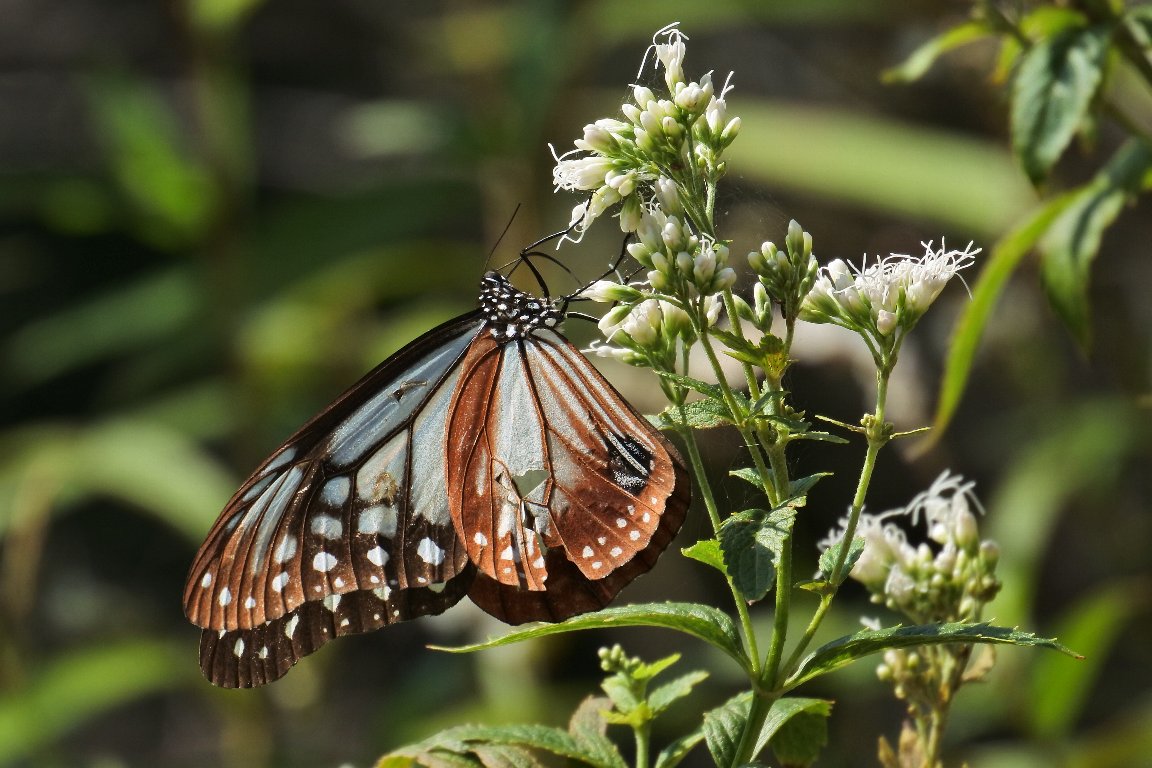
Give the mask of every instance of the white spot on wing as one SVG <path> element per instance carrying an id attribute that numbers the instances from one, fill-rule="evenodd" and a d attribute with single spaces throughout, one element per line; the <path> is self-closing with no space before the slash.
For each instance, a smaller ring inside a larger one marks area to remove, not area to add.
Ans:
<path id="1" fill-rule="evenodd" d="M 388 552 L 378 545 L 372 549 L 368 551 L 366 556 L 368 560 L 376 566 L 383 567 L 389 558 Z M 373 580 L 378 580 L 377 577 L 373 576 Z"/>
<path id="2" fill-rule="evenodd" d="M 288 572 L 284 571 L 279 574 L 272 580 L 271 585 L 274 591 L 278 593 L 283 591 L 290 578 Z"/>
<path id="3" fill-rule="evenodd" d="M 338 561 L 336 557 L 330 553 L 322 551 L 316 554 L 313 560 L 313 569 L 317 571 L 326 573 L 331 570 L 337 565 Z"/>
<path id="4" fill-rule="evenodd" d="M 347 476 L 337 476 L 328 480 L 321 489 L 320 496 L 320 500 L 325 504 L 331 507 L 342 507 L 349 497 L 351 488 L 351 479 Z"/>
<path id="5" fill-rule="evenodd" d="M 626 518 L 617 518 L 616 525 L 620 528 L 625 528 L 628 524 Z"/>
<path id="6" fill-rule="evenodd" d="M 343 533 L 343 526 L 342 521 L 334 517 L 321 514 L 317 514 L 312 517 L 311 522 L 311 531 L 315 534 L 329 540 L 335 540 L 340 539 Z"/>
<path id="7" fill-rule="evenodd" d="M 323 599 L 322 603 L 325 608 L 334 613 L 337 609 L 341 601 L 342 595 L 338 594 L 330 594 Z"/>
<path id="8" fill-rule="evenodd" d="M 300 620 L 299 614 L 296 614 L 289 620 L 285 626 L 285 635 L 290 639 L 292 638 Z"/>
<path id="9" fill-rule="evenodd" d="M 583 558 L 589 558 L 593 556 L 594 552 L 590 546 L 585 546 L 581 553 Z"/>
<path id="10" fill-rule="evenodd" d="M 276 562 L 282 564 L 288 561 L 295 555 L 297 547 L 297 538 L 287 533 L 280 541 L 275 550 L 274 555 Z"/>
<path id="11" fill-rule="evenodd" d="M 416 553 L 419 558 L 425 562 L 432 565 L 438 565 L 443 562 L 445 555 L 444 550 L 440 547 L 431 539 L 426 537 L 420 541 L 417 547 Z"/>
<path id="12" fill-rule="evenodd" d="M 245 647 L 245 643 L 243 638 L 238 638 L 234 646 L 233 651 L 234 655 L 238 658 L 242 657 Z"/>
<path id="13" fill-rule="evenodd" d="M 207 588 L 211 584 L 213 576 L 211 572 L 206 572 L 201 580 L 200 585 L 203 588 Z"/>
<path id="14" fill-rule="evenodd" d="M 387 538 L 394 538 L 397 527 L 397 515 L 394 511 L 383 505 L 375 505 L 364 509 L 360 512 L 357 527 L 358 532 L 364 534 L 379 534 Z"/>
<path id="15" fill-rule="evenodd" d="M 488 540 L 486 536 L 482 532 L 478 531 L 474 534 L 473 540 L 476 544 L 482 547 L 487 546 Z"/>
<path id="16" fill-rule="evenodd" d="M 641 535 L 639 531 L 634 529 L 629 532 L 629 539 L 632 541 L 637 541 L 640 539 Z"/>
<path id="17" fill-rule="evenodd" d="M 262 660 L 267 658 L 269 654 L 269 650 L 267 646 L 262 646 L 257 655 Z"/>
<path id="18" fill-rule="evenodd" d="M 218 602 L 221 607 L 226 606 L 230 604 L 232 600 L 232 595 L 228 587 L 226 586 L 219 592 Z"/>
<path id="19" fill-rule="evenodd" d="M 615 558 L 620 557 L 623 553 L 622 547 L 617 546 L 610 549 L 610 555 Z"/>
<path id="20" fill-rule="evenodd" d="M 245 599 L 244 606 L 247 609 L 252 609 L 256 607 L 256 601 L 254 597 L 250 595 Z"/>

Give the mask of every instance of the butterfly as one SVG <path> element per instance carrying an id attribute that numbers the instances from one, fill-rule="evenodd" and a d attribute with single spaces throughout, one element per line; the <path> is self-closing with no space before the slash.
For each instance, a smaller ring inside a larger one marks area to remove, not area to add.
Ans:
<path id="1" fill-rule="evenodd" d="M 576 294 L 552 300 L 517 290 L 500 271 L 483 275 L 478 309 L 435 327 L 380 364 L 284 442 L 238 489 L 209 532 L 191 567 L 183 598 L 186 617 L 201 630 L 200 667 L 209 681 L 223 687 L 256 687 L 280 678 L 298 661 L 338 636 L 366 632 L 419 616 L 441 613 L 467 595 L 482 610 L 510 624 L 558 620 L 606 606 L 628 582 L 651 568 L 682 525 L 692 493 L 686 467 L 675 447 L 619 394 L 559 329 Z"/>

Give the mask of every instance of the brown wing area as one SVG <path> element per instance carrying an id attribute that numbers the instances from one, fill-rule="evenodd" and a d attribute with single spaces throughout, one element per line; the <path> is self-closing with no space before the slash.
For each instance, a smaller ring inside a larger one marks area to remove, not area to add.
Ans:
<path id="1" fill-rule="evenodd" d="M 446 476 L 449 504 L 457 534 L 480 573 L 511 587 L 531 591 L 543 590 L 548 575 L 545 560 L 547 510 L 544 504 L 551 484 L 543 414 L 527 386 L 529 373 L 516 341 L 501 345 L 490 335 L 476 340 L 465 356 L 449 416 L 446 450 Z"/>
<path id="2" fill-rule="evenodd" d="M 469 567 L 438 590 L 426 589 L 356 591 L 342 595 L 331 595 L 322 602 L 306 602 L 288 614 L 251 629 L 218 632 L 209 629 L 202 632 L 200 646 L 200 663 L 203 674 L 213 684 L 228 688 L 248 688 L 261 686 L 280 678 L 303 657 L 312 653 L 338 636 L 368 632 L 417 616 L 437 614 L 458 602 L 468 588 L 474 569 Z"/>
<path id="3" fill-rule="evenodd" d="M 510 624 L 520 624 L 533 621 L 558 622 L 576 615 L 600 609 L 612 602 L 620 591 L 635 578 L 649 571 L 675 536 L 684 520 L 691 496 L 691 486 L 686 468 L 678 462 L 675 466 L 676 484 L 672 495 L 667 499 L 664 513 L 657 528 L 644 549 L 636 553 L 632 559 L 601 579 L 588 579 L 575 564 L 567 559 L 561 549 L 551 549 L 546 556 L 548 576 L 544 591 L 529 592 L 505 585 L 478 572 L 468 591 L 468 597 L 480 608 L 491 615 Z"/>
<path id="4" fill-rule="evenodd" d="M 554 331 L 539 331 L 523 339 L 500 344 L 494 339 L 477 340 L 468 353 L 455 398 L 446 450 L 448 493 L 457 531 L 478 571 L 468 596 L 487 612 L 512 624 L 535 620 L 554 621 L 606 606 L 628 582 L 651 568 L 682 525 L 691 495 L 688 471 L 676 448 L 629 405 L 572 344 Z M 517 535 L 530 540 L 533 533 L 546 549 L 526 567 L 515 545 Z M 525 477 L 540 468 L 540 482 L 525 482 Z M 511 561 L 500 557 L 512 542 Z"/>

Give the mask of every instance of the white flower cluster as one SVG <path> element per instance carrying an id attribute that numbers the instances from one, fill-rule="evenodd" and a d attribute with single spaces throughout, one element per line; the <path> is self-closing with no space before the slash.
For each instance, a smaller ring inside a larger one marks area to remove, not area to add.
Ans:
<path id="1" fill-rule="evenodd" d="M 642 215 L 636 230 L 638 241 L 628 245 L 628 253 L 648 271 L 647 280 L 655 291 L 678 294 L 686 293 L 689 298 L 712 295 L 732 287 L 736 280 L 736 273 L 728 264 L 729 249 L 725 244 L 713 242 L 709 237 L 696 235 L 680 216 L 666 214 L 662 206 L 654 206 Z"/>
<path id="2" fill-rule="evenodd" d="M 924 244 L 925 252 L 923 258 L 894 254 L 859 269 L 838 259 L 825 266 L 802 304 L 800 318 L 810 322 L 838 324 L 881 342 L 899 330 L 905 333 L 913 327 L 949 281 L 961 270 L 971 265 L 980 249 L 972 250 L 971 242 L 964 251 L 946 250 L 942 240 L 941 248 L 934 250 L 931 242 Z"/>
<path id="3" fill-rule="evenodd" d="M 982 606 L 993 598 L 1000 587 L 994 573 L 1000 552 L 993 541 L 980 541 L 977 520 L 972 508 L 980 509 L 972 490 L 975 484 L 945 472 L 924 492 L 915 497 L 907 507 L 875 515 L 861 514 L 856 534 L 865 541 L 863 552 L 851 571 L 851 576 L 871 591 L 873 600 L 907 616 L 917 623 L 979 619 Z M 924 542 L 913 546 L 904 530 L 892 521 L 897 518 L 907 518 L 916 526 L 922 514 L 927 530 L 927 538 L 937 546 Z M 830 547 L 843 536 L 846 519 L 821 545 Z"/>
<path id="4" fill-rule="evenodd" d="M 813 287 L 819 274 L 818 264 L 812 252 L 813 242 L 811 235 L 802 228 L 798 222 L 791 220 L 788 226 L 785 251 L 780 251 L 773 242 L 764 242 L 759 251 L 751 251 L 747 257 L 748 264 L 758 277 L 758 281 L 754 287 L 754 311 L 752 318 L 760 330 L 767 332 L 771 329 L 771 304 L 778 305 L 784 317 L 791 322 L 798 316 L 802 303 Z"/>
<path id="5" fill-rule="evenodd" d="M 720 155 L 736 136 L 741 123 L 738 117 L 729 119 L 724 98 L 728 85 L 717 95 L 708 73 L 698 81 L 686 82 L 683 67 L 687 39 L 674 25 L 658 31 L 652 42 L 657 66 L 662 67 L 668 92 L 660 98 L 650 88 L 637 84 L 633 89 L 633 103 L 623 104 L 621 111 L 625 119 L 604 118 L 585 126 L 583 138 L 574 141 L 574 149 L 562 155 L 555 155 L 554 182 L 557 190 L 592 192 L 587 200 L 574 208 L 571 223 L 578 236 L 613 205 L 621 204 L 620 225 L 625 232 L 634 232 L 643 208 L 658 195 L 661 205 L 676 193 L 673 169 L 679 167 L 716 173 Z"/>

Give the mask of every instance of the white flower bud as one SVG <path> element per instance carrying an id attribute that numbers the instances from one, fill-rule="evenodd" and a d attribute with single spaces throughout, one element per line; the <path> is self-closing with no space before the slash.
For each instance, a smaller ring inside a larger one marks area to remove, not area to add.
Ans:
<path id="1" fill-rule="evenodd" d="M 629 194 L 631 195 L 626 196 L 622 203 L 619 215 L 619 221 L 622 232 L 635 232 L 641 222 L 643 214 L 643 206 L 638 196 Z M 633 243 L 630 245 L 639 245 L 643 248 L 643 244 Z"/>
<path id="2" fill-rule="evenodd" d="M 694 261 L 689 253 L 682 251 L 677 253 L 675 258 L 677 270 L 679 273 L 687 277 L 692 275 L 694 267 Z"/>
<path id="3" fill-rule="evenodd" d="M 666 176 L 660 176 L 655 181 L 653 185 L 656 198 L 661 207 L 669 214 L 679 216 L 683 211 L 680 199 L 679 191 L 674 181 Z"/>
<path id="4" fill-rule="evenodd" d="M 642 110 L 647 109 L 650 103 L 656 100 L 655 96 L 651 90 L 644 86 L 636 85 L 633 90 L 633 97 L 636 104 Z"/>
<path id="5" fill-rule="evenodd" d="M 725 267 L 716 274 L 713 280 L 713 290 L 718 291 L 724 291 L 732 288 L 735 284 L 737 279 L 737 275 L 734 269 L 730 267 Z"/>
<path id="6" fill-rule="evenodd" d="M 642 295 L 639 291 L 630 286 L 607 280 L 598 280 L 579 294 L 579 295 L 592 301 L 605 303 L 614 302 L 630 302 L 639 299 Z"/>

